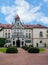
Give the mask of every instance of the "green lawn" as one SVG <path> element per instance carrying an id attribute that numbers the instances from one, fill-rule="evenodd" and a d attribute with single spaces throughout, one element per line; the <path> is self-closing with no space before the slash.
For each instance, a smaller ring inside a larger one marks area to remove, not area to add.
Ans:
<path id="1" fill-rule="evenodd" d="M 4 52 L 5 53 L 7 48 L 0 48 L 0 52 Z M 45 48 L 38 48 L 40 49 L 40 53 L 45 51 Z"/>
<path id="2" fill-rule="evenodd" d="M 44 52 L 45 50 L 45 48 L 39 48 L 40 50 L 40 52 Z"/>
<path id="3" fill-rule="evenodd" d="M 5 53 L 7 48 L 0 48 L 0 52 L 4 52 Z"/>

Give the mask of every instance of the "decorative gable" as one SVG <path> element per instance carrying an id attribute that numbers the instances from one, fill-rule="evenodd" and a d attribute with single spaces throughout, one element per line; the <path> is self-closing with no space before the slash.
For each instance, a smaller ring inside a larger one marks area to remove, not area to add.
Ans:
<path id="1" fill-rule="evenodd" d="M 20 20 L 20 17 L 17 15 L 15 18 L 15 23 L 12 28 L 13 29 L 20 29 L 24 28 L 24 27 Z"/>

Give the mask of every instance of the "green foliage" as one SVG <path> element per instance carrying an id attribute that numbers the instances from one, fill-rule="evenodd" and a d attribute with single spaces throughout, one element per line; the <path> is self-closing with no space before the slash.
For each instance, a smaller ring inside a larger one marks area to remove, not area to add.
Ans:
<path id="1" fill-rule="evenodd" d="M 28 49 L 29 54 L 30 53 L 39 53 L 39 48 L 31 47 Z"/>
<path id="2" fill-rule="evenodd" d="M 28 50 L 29 47 L 26 45 L 27 46 L 22 46 L 22 47 L 24 50 Z"/>
<path id="3" fill-rule="evenodd" d="M 0 38 L 0 47 L 4 47 L 5 41 L 7 39 L 3 38 Z"/>
<path id="4" fill-rule="evenodd" d="M 32 45 L 29 45 L 29 47 L 33 47 L 33 43 Z"/>
<path id="5" fill-rule="evenodd" d="M 12 46 L 12 47 L 7 48 L 6 53 L 17 53 L 18 51 L 16 47 Z"/>

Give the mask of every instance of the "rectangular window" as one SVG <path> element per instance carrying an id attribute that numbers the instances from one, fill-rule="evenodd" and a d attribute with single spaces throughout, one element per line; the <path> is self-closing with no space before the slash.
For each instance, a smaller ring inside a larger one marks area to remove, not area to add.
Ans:
<path id="1" fill-rule="evenodd" d="M 27 32 L 26 34 L 26 38 L 30 37 L 29 36 Z"/>
<path id="2" fill-rule="evenodd" d="M 43 37 L 43 32 L 40 32 L 40 37 Z"/>
<path id="3" fill-rule="evenodd" d="M 31 33 L 29 33 L 29 38 L 31 38 Z"/>
<path id="4" fill-rule="evenodd" d="M 7 38 L 7 33 L 5 33 L 5 38 Z"/>
<path id="5" fill-rule="evenodd" d="M 10 33 L 8 33 L 8 38 L 10 38 Z"/>
<path id="6" fill-rule="evenodd" d="M 25 43 L 31 43 L 31 40 L 25 40 Z"/>

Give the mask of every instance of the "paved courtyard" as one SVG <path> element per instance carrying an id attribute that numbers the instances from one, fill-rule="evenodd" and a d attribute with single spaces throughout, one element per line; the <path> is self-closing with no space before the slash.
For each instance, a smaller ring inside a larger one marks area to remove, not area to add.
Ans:
<path id="1" fill-rule="evenodd" d="M 47 50 L 43 53 L 35 54 L 31 54 L 26 51 L 22 50 L 24 49 L 18 48 L 18 51 L 20 51 L 16 54 L 12 54 L 0 53 L 0 65 L 48 65 L 48 49 L 45 49 Z"/>

